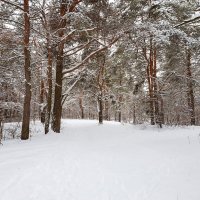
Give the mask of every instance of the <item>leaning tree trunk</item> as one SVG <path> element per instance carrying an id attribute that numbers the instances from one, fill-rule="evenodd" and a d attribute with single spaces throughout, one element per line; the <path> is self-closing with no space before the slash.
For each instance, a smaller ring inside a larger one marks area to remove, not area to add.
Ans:
<path id="1" fill-rule="evenodd" d="M 61 19 L 59 27 L 59 34 L 60 42 L 58 46 L 58 50 L 56 68 L 56 80 L 55 85 L 54 104 L 53 108 L 52 125 L 52 130 L 57 133 L 60 133 L 61 122 L 62 110 L 62 84 L 63 60 L 64 48 L 65 40 L 63 39 L 64 33 L 64 29 L 66 25 L 66 19 L 62 16 L 65 16 L 66 12 L 66 1 L 64 0 L 61 1 L 60 13 Z"/>
<path id="2" fill-rule="evenodd" d="M 29 38 L 30 36 L 30 27 L 29 8 L 29 0 L 24 0 L 24 60 L 25 58 L 24 63 L 25 81 L 25 93 L 23 111 L 23 117 L 22 124 L 21 139 L 23 140 L 27 140 L 29 137 L 29 133 L 30 115 L 30 111 L 31 93 L 31 78 L 30 59 Z"/>
<path id="3" fill-rule="evenodd" d="M 194 96 L 193 85 L 192 81 L 191 64 L 191 53 L 190 49 L 187 49 L 187 66 L 186 70 L 187 82 L 187 91 L 188 103 L 188 107 L 190 114 L 190 121 L 191 125 L 195 125 L 195 113 Z"/>

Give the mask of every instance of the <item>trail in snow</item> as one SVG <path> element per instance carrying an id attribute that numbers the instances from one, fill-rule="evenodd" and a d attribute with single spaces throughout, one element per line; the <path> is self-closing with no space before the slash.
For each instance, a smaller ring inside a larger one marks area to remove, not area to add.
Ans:
<path id="1" fill-rule="evenodd" d="M 99 126 L 96 121 L 78 120 L 63 120 L 62 134 L 37 135 L 32 137 L 31 141 L 22 141 L 16 140 L 4 142 L 4 146 L 0 147 L 0 199 L 5 200 L 113 200 L 200 200 L 200 146 L 199 139 L 200 127 L 178 128 L 164 128 L 163 130 L 143 126 L 123 125 L 113 122 L 107 122 L 103 125 Z"/>

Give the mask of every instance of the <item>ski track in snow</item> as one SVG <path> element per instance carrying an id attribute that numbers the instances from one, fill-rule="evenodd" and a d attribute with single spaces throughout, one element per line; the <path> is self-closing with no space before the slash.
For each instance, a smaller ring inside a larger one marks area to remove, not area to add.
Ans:
<path id="1" fill-rule="evenodd" d="M 30 141 L 22 141 L 16 140 L 4 142 L 4 145 L 0 149 L 0 200 L 200 200 L 200 148 L 199 137 L 200 127 L 178 128 L 165 128 L 161 130 L 142 125 L 136 126 L 126 124 L 122 125 L 114 122 L 107 122 L 103 125 L 99 126 L 96 121 L 78 120 L 64 120 L 62 124 L 62 134 L 57 134 L 51 133 L 47 135 L 35 135 Z"/>

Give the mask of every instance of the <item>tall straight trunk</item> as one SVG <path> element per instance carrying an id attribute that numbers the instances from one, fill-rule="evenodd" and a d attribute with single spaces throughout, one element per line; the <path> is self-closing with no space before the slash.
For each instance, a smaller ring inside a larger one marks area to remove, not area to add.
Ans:
<path id="1" fill-rule="evenodd" d="M 23 118 L 22 122 L 21 139 L 23 140 L 27 140 L 29 137 L 29 133 L 30 115 L 30 111 L 31 93 L 31 78 L 30 59 L 31 59 L 30 54 L 29 43 L 30 31 L 30 27 L 29 8 L 29 0 L 24 0 L 24 60 L 25 58 L 24 63 L 25 81 L 25 93 L 23 111 Z"/>
<path id="2" fill-rule="evenodd" d="M 155 113 L 155 118 L 156 124 L 158 124 L 162 129 L 162 122 L 160 110 L 159 105 L 159 101 L 161 97 L 160 96 L 158 92 L 157 74 L 157 51 L 155 46 L 154 45 L 153 56 L 153 83 L 154 97 Z"/>
<path id="3" fill-rule="evenodd" d="M 41 80 L 40 87 L 40 106 L 41 104 L 40 109 L 40 117 L 41 123 L 43 123 L 44 125 L 45 121 L 45 114 L 44 99 L 44 95 L 45 89 L 44 82 L 45 81 Z"/>
<path id="4" fill-rule="evenodd" d="M 194 97 L 194 93 L 192 80 L 191 63 L 191 53 L 190 49 L 188 49 L 186 50 L 187 60 L 187 67 L 186 71 L 187 81 L 187 89 L 188 103 L 188 107 L 190 114 L 190 121 L 191 125 L 195 125 L 195 112 Z"/>
<path id="5" fill-rule="evenodd" d="M 50 119 L 51 115 L 52 101 L 52 67 L 53 57 L 52 48 L 50 44 L 49 37 L 49 33 L 47 36 L 48 53 L 48 72 L 47 77 L 48 75 L 48 89 L 47 104 L 45 120 L 45 133 L 46 135 L 49 131 Z"/>
<path id="6" fill-rule="evenodd" d="M 156 79 L 157 79 L 157 55 L 156 49 L 154 46 L 153 55 L 153 78 L 152 76 L 153 83 L 153 91 L 154 89 L 153 95 L 155 96 L 153 96 L 155 103 L 155 111 L 156 123 L 158 123 L 159 110 L 158 97 L 158 92 Z"/>
<path id="7" fill-rule="evenodd" d="M 104 119 L 108 121 L 110 120 L 109 113 L 109 103 L 108 99 L 106 99 L 104 105 L 105 103 L 105 112 Z"/>
<path id="8" fill-rule="evenodd" d="M 66 25 L 66 19 L 63 17 L 66 13 L 66 1 L 64 0 L 61 1 L 60 12 L 61 19 L 60 23 L 59 28 L 58 34 L 59 33 L 60 42 L 58 46 L 58 50 L 56 68 L 56 80 L 55 85 L 54 104 L 53 108 L 52 125 L 52 130 L 57 133 L 60 133 L 61 122 L 62 110 L 62 81 L 63 63 L 63 59 L 64 47 L 65 41 L 62 39 L 64 35 L 64 29 Z"/>
<path id="9" fill-rule="evenodd" d="M 79 93 L 80 91 L 79 100 L 79 104 L 80 110 L 81 112 L 80 111 L 81 115 L 81 119 L 84 119 L 84 112 L 83 99 L 83 91 L 81 88 L 80 90 Z"/>
<path id="10" fill-rule="evenodd" d="M 121 111 L 119 111 L 118 114 L 118 122 L 121 122 Z"/>
<path id="11" fill-rule="evenodd" d="M 165 118 L 164 109 L 164 105 L 163 98 L 160 94 L 160 116 L 161 124 L 164 124 L 165 122 Z"/>
<path id="12" fill-rule="evenodd" d="M 3 124 L 4 126 L 3 119 L 3 109 L 0 108 L 0 145 L 1 143 L 2 138 L 3 140 Z"/>
<path id="13" fill-rule="evenodd" d="M 98 97 L 98 107 L 99 111 L 98 112 L 99 124 L 103 124 L 103 94 L 101 93 Z"/>
<path id="14" fill-rule="evenodd" d="M 123 96 L 121 93 L 119 96 L 118 102 L 119 101 L 118 116 L 118 122 L 121 122 L 122 120 L 122 110 L 121 112 L 122 108 L 122 104 Z M 121 66 L 119 70 L 120 70 L 119 83 L 121 89 L 122 86 L 122 82 L 123 78 L 122 71 Z"/>
<path id="15" fill-rule="evenodd" d="M 133 108 L 133 124 L 136 124 L 136 107 L 134 103 Z"/>
<path id="16" fill-rule="evenodd" d="M 63 49 L 60 44 L 59 50 L 57 58 L 56 71 L 56 79 L 55 88 L 54 101 L 54 105 L 53 109 L 52 130 L 57 133 L 60 133 L 61 120 L 62 110 L 62 80 L 63 62 Z"/>
<path id="17" fill-rule="evenodd" d="M 150 49 L 149 64 L 149 69 L 148 67 L 149 73 L 148 71 L 149 79 L 149 90 L 150 106 L 150 115 L 151 125 L 154 125 L 155 123 L 155 115 L 154 102 L 155 104 L 154 97 L 154 84 L 153 69 L 153 64 L 154 66 L 153 59 L 153 52 L 152 37 L 150 39 Z"/>
<path id="18" fill-rule="evenodd" d="M 101 66 L 100 67 L 98 78 L 99 89 L 98 102 L 98 112 L 99 124 L 103 124 L 103 108 L 104 110 L 103 101 L 103 92 L 104 82 L 103 78 L 104 72 L 104 67 L 103 65 Z"/>
<path id="19" fill-rule="evenodd" d="M 120 95 L 119 98 L 119 104 L 118 117 L 118 122 L 121 122 L 122 120 L 122 116 L 121 109 L 122 105 L 123 95 Z"/>
<path id="20" fill-rule="evenodd" d="M 98 112 L 99 124 L 103 124 L 103 117 L 104 107 L 103 103 L 104 105 L 104 99 L 103 101 L 104 96 L 105 82 L 104 76 L 105 74 L 105 56 L 102 62 L 98 57 L 96 62 L 100 64 L 99 69 L 98 77 L 97 78 L 99 89 L 99 93 L 97 101 L 98 101 Z"/>
<path id="21" fill-rule="evenodd" d="M 36 104 L 34 103 L 32 107 L 32 113 L 33 113 L 32 115 L 34 126 L 37 118 L 37 114 L 38 114 L 40 113 L 36 111 L 38 111 Z M 36 98 L 37 96 L 37 90 L 33 90 L 35 91 L 32 91 L 32 93 Z M 34 92 L 34 93 L 33 94 L 33 92 Z"/>

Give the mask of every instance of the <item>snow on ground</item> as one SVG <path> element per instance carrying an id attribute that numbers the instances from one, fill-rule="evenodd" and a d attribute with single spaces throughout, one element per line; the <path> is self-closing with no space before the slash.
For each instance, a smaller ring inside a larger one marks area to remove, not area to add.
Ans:
<path id="1" fill-rule="evenodd" d="M 126 124 L 124 125 L 114 122 L 107 122 L 103 125 L 98 125 L 96 121 L 78 120 L 64 120 L 62 126 L 62 133 L 60 134 L 36 135 L 27 141 L 14 140 L 4 141 L 4 145 L 0 147 L 0 200 L 200 200 L 200 127 L 165 128 L 161 130 L 144 125 L 136 126 Z"/>

